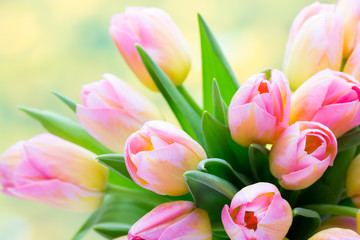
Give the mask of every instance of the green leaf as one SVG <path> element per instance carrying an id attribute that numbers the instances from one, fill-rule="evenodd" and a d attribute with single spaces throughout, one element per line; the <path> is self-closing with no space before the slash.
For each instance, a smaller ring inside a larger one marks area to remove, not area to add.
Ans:
<path id="1" fill-rule="evenodd" d="M 239 85 L 233 72 L 230 67 L 215 38 L 209 27 L 205 21 L 200 14 L 198 14 L 199 28 L 200 32 L 201 44 L 202 66 L 203 78 L 203 94 L 204 110 L 213 113 L 212 90 L 212 81 L 215 77 L 218 82 L 221 94 L 227 104 L 229 104 L 233 96 L 239 87 Z"/>
<path id="2" fill-rule="evenodd" d="M 213 109 L 214 117 L 223 124 L 227 125 L 227 107 L 223 99 L 222 99 L 220 91 L 216 80 L 214 79 L 213 78 L 212 87 L 212 93 L 213 105 Z"/>
<path id="3" fill-rule="evenodd" d="M 249 158 L 251 171 L 253 175 L 255 180 L 258 182 L 266 182 L 277 183 L 277 179 L 273 177 L 270 171 L 268 154 L 269 156 L 269 150 L 260 145 L 256 144 L 251 144 L 249 147 Z"/>
<path id="4" fill-rule="evenodd" d="M 73 240 L 78 240 L 85 236 L 87 232 L 93 228 L 97 232 L 104 237 L 112 239 L 127 234 L 131 226 L 144 215 L 158 205 L 167 201 L 164 198 L 148 191 L 141 191 L 123 187 L 119 187 L 109 186 L 102 204 L 98 210 L 93 213 L 90 217 L 78 231 L 73 238 Z"/>
<path id="5" fill-rule="evenodd" d="M 338 153 L 335 159 L 333 166 L 328 168 L 320 179 L 308 188 L 303 190 L 300 195 L 298 199 L 298 204 L 310 204 L 314 203 L 331 204 L 337 204 L 340 199 L 341 193 L 344 187 L 346 178 L 346 172 L 349 165 L 353 159 L 356 148 L 352 148 L 345 151 Z"/>
<path id="6" fill-rule="evenodd" d="M 222 223 L 220 222 L 216 222 L 218 223 L 213 223 L 211 227 L 212 227 L 213 237 L 214 240 L 218 239 L 219 240 L 226 239 L 230 239 L 227 234 Z"/>
<path id="7" fill-rule="evenodd" d="M 209 158 L 220 158 L 225 160 L 235 169 L 240 171 L 245 174 L 248 173 L 249 167 L 247 156 L 247 148 L 237 145 L 238 149 L 240 149 L 245 153 L 245 158 L 241 157 L 237 159 L 237 155 L 234 152 L 232 146 L 236 146 L 236 145 L 231 138 L 229 128 L 214 118 L 209 113 L 205 111 L 202 118 L 202 128 L 205 144 L 205 148 L 207 152 Z"/>
<path id="8" fill-rule="evenodd" d="M 137 45 L 137 49 L 147 70 L 154 81 L 159 90 L 162 94 L 168 103 L 178 120 L 184 130 L 191 136 L 201 144 L 203 143 L 202 135 L 201 130 L 201 117 L 191 106 L 171 81 L 161 69 L 151 58 L 147 53 L 141 46 Z"/>
<path id="9" fill-rule="evenodd" d="M 76 112 L 76 102 L 69 98 L 56 91 L 52 91 L 52 95 L 53 94 L 57 97 L 63 102 L 74 112 Z"/>
<path id="10" fill-rule="evenodd" d="M 97 141 L 91 136 L 87 132 L 81 125 L 65 117 L 58 114 L 52 112 L 25 107 L 19 107 L 19 109 L 26 113 L 31 117 L 39 121 L 47 131 L 59 137 L 83 147 L 97 154 L 111 153 L 111 151 Z"/>
<path id="11" fill-rule="evenodd" d="M 128 179 L 131 179 L 131 177 L 128 172 L 126 166 L 124 156 L 123 154 L 105 154 L 97 157 L 97 159 L 100 163 L 104 165 L 116 173 Z"/>
<path id="12" fill-rule="evenodd" d="M 212 222 L 221 222 L 221 211 L 225 204 L 229 204 L 234 195 L 238 192 L 237 188 L 226 180 L 210 174 L 198 171 L 189 171 L 184 174 L 186 183 L 192 195 L 194 200 L 198 207 L 203 209 L 207 211 Z"/>
<path id="13" fill-rule="evenodd" d="M 229 163 L 222 159 L 214 158 L 210 158 L 208 159 L 202 160 L 198 165 L 197 169 L 200 171 L 208 173 L 214 175 L 230 182 L 239 189 L 251 184 L 253 183 L 246 176 L 235 171 Z"/>
<path id="14" fill-rule="evenodd" d="M 360 145 L 360 129 L 357 129 L 357 130 L 349 132 L 345 134 L 338 139 L 338 152 L 346 151 L 347 150 L 357 146 Z"/>
<path id="15" fill-rule="evenodd" d="M 321 221 L 320 215 L 316 212 L 315 211 L 303 208 L 297 208 L 293 209 L 293 222 L 286 237 L 292 240 L 299 240 L 308 239 L 315 231 L 320 225 Z"/>

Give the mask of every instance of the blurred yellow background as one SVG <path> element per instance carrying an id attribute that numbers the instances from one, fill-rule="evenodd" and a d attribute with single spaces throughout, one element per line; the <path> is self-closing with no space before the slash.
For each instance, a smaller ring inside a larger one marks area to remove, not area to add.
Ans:
<path id="1" fill-rule="evenodd" d="M 0 94 L 0 152 L 4 151 L 14 143 L 22 139 L 27 139 L 43 131 L 40 125 L 15 108 L 18 104 L 43 109 L 52 109 L 73 118 L 73 114 L 49 92 L 56 90 L 79 102 L 79 94 L 82 84 L 100 80 L 103 73 L 110 72 L 131 83 L 168 112 L 168 108 L 159 95 L 144 88 L 125 65 L 109 37 L 108 30 L 110 18 L 113 14 L 124 11 L 126 6 L 153 6 L 162 8 L 170 14 L 182 31 L 189 43 L 192 54 L 192 68 L 185 85 L 200 103 L 201 97 L 201 73 L 200 50 L 196 13 L 200 12 L 213 30 L 239 81 L 243 81 L 250 76 L 268 67 L 281 68 L 287 36 L 292 20 L 303 7 L 314 1 L 308 0 L 229 0 L 225 1 L 215 0 L 124 0 L 120 1 L 88 0 L 0 0 L 0 79 L 1 83 Z M 71 213 L 35 203 L 0 195 L 0 239 L 9 240 L 58 240 L 69 239 L 86 219 L 88 215 Z M 95 233 L 90 233 L 85 239 L 103 239 Z M 175 121 L 170 116 L 169 121 Z"/>

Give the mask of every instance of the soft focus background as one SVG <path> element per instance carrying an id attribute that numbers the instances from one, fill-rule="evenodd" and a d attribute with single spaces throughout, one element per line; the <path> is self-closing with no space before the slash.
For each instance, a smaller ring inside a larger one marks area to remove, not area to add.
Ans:
<path id="1" fill-rule="evenodd" d="M 215 0 L 124 0 L 120 1 L 88 0 L 0 0 L 0 133 L 0 150 L 1 154 L 16 141 L 29 138 L 43 131 L 39 124 L 15 108 L 19 105 L 23 105 L 43 109 L 52 109 L 73 118 L 73 114 L 58 100 L 49 91 L 56 90 L 78 101 L 81 87 L 84 83 L 100 80 L 103 73 L 110 72 L 138 87 L 146 95 L 162 107 L 163 111 L 170 111 L 159 95 L 144 88 L 126 66 L 113 44 L 108 33 L 108 27 L 111 16 L 116 13 L 124 11 L 126 6 L 153 6 L 162 8 L 170 14 L 182 31 L 189 43 L 192 54 L 192 68 L 185 85 L 196 97 L 200 103 L 201 97 L 201 73 L 200 50 L 196 12 L 200 12 L 213 30 L 239 81 L 243 82 L 250 76 L 268 67 L 281 68 L 287 36 L 292 20 L 303 7 L 314 1 L 308 0 L 251 0 L 229 0 L 225 1 Z M 88 215 L 67 212 L 36 203 L 8 197 L 0 194 L 0 239 L 13 240 L 59 240 L 70 239 L 72 235 L 86 219 Z M 95 233 L 90 233 L 85 239 L 102 239 Z M 170 115 L 169 121 L 175 121 Z"/>

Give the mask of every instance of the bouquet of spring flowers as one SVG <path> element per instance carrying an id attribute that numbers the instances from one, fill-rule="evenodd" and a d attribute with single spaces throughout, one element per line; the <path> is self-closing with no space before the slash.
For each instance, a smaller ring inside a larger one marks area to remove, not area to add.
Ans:
<path id="1" fill-rule="evenodd" d="M 103 80 L 85 85 L 81 91 L 81 105 L 57 92 L 53 93 L 77 115 L 78 123 L 56 113 L 24 107 L 19 108 L 41 123 L 48 132 L 17 143 L 7 150 L 0 158 L 0 182 L 3 194 L 35 201 L 72 211 L 93 213 L 74 236 L 74 240 L 81 239 L 91 228 L 106 239 L 155 240 L 181 239 L 186 240 L 208 239 L 257 240 L 323 240 L 360 239 L 360 213 L 360 154 L 360 59 L 360 0 L 339 0 L 337 4 L 321 4 L 317 2 L 306 7 L 297 15 L 291 27 L 282 71 L 270 68 L 252 76 L 240 86 L 209 27 L 202 17 L 198 15 L 200 35 L 203 73 L 203 105 L 199 106 L 182 84 L 188 73 L 191 65 L 187 43 L 177 26 L 165 12 L 156 8 L 128 7 L 125 12 L 112 17 L 109 33 L 120 53 L 137 77 L 151 90 L 160 92 L 176 117 L 181 128 L 165 121 L 161 111 L 132 86 L 112 74 L 103 74 Z"/>

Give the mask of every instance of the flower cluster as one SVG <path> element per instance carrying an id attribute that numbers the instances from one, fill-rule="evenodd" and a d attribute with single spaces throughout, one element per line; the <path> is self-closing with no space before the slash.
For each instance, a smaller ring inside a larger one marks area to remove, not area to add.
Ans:
<path id="1" fill-rule="evenodd" d="M 360 1 L 341 0 L 336 4 L 313 4 L 304 8 L 293 21 L 285 54 L 283 70 L 269 69 L 252 76 L 239 87 L 229 91 L 228 87 L 237 85 L 219 52 L 216 41 L 211 43 L 216 60 L 208 65 L 217 69 L 212 73 L 213 83 L 204 77 L 202 84 L 213 87 L 206 93 L 211 95 L 211 109 L 206 103 L 202 110 L 181 85 L 190 70 L 189 50 L 185 38 L 167 13 L 157 8 L 130 7 L 122 14 L 113 15 L 109 33 L 121 55 L 138 78 L 150 89 L 162 93 L 183 129 L 166 121 L 155 105 L 130 85 L 112 74 L 104 74 L 103 80 L 85 85 L 81 91 L 81 104 L 77 104 L 66 98 L 61 98 L 74 109 L 80 126 L 47 114 L 29 110 L 52 134 L 42 134 L 24 142 L 17 143 L 0 157 L 0 183 L 5 194 L 41 202 L 73 211 L 95 211 L 90 221 L 96 231 L 109 238 L 137 240 L 144 239 L 238 239 L 281 240 L 286 238 L 322 240 L 329 239 L 360 239 L 356 227 L 356 217 L 360 218 L 356 206 L 360 208 L 360 155 L 353 160 L 359 144 L 360 104 Z M 213 41 L 204 20 L 200 16 L 200 31 L 208 31 L 202 35 L 202 41 Z M 110 180 L 107 167 L 124 177 L 120 182 Z M 119 204 L 118 216 L 131 212 L 128 216 L 116 218 L 107 210 Z M 341 215 L 322 222 L 319 215 Z M 317 193 L 320 200 L 308 198 Z M 103 227 L 104 223 L 112 225 L 111 229 Z M 220 62 L 219 66 L 213 66 L 213 62 Z M 346 190 L 348 197 L 340 195 Z M 216 71 L 228 71 L 219 75 Z M 330 192 L 330 196 L 321 198 Z"/>

